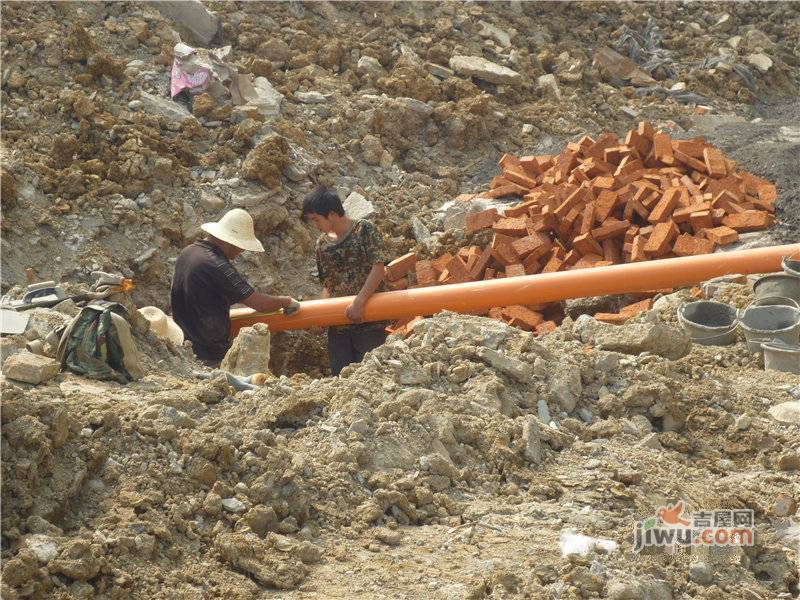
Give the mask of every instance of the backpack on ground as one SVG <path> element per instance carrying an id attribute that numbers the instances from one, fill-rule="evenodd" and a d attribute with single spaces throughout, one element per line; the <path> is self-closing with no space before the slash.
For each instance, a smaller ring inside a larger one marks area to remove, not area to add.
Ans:
<path id="1" fill-rule="evenodd" d="M 135 345 L 132 338 L 125 308 L 121 304 L 99 300 L 88 304 L 67 326 L 60 338 L 57 355 L 62 367 L 91 379 L 106 380 L 114 380 L 123 384 L 141 378 L 144 374 Z"/>

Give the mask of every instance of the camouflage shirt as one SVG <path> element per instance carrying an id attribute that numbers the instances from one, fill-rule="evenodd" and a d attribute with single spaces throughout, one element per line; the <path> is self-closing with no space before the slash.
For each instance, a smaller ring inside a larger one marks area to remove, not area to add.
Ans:
<path id="1" fill-rule="evenodd" d="M 366 281 L 373 266 L 377 263 L 388 263 L 387 251 L 380 233 L 372 223 L 364 219 L 354 220 L 349 233 L 342 240 L 332 240 L 327 234 L 323 234 L 318 238 L 316 246 L 316 260 L 320 281 L 328 291 L 330 297 L 337 297 L 357 295 Z M 360 324 L 336 327 L 337 330 L 350 329 L 367 329 L 382 328 L 386 326 L 386 322 L 371 322 Z M 382 282 L 375 292 L 383 291 Z"/>

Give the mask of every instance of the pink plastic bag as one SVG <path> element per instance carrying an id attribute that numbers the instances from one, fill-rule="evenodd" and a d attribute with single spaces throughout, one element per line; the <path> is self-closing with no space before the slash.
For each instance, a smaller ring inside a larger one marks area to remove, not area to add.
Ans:
<path id="1" fill-rule="evenodd" d="M 173 63 L 171 75 L 171 97 L 173 98 L 186 88 L 192 94 L 199 94 L 206 90 L 211 80 L 211 75 L 210 70 L 204 67 L 200 67 L 191 73 L 187 72 L 183 67 L 180 59 L 175 58 Z"/>

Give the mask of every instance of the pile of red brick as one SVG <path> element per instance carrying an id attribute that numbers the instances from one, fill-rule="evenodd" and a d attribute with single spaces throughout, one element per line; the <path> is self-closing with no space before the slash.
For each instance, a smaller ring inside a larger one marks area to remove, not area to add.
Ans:
<path id="1" fill-rule="evenodd" d="M 623 142 L 613 133 L 602 134 L 595 140 L 588 136 L 568 145 L 558 156 L 503 156 L 499 163 L 503 173 L 493 179 L 487 191 L 459 196 L 463 200 L 521 197 L 521 203 L 508 207 L 501 216 L 495 209 L 469 214 L 466 223 L 467 234 L 490 228 L 494 237 L 486 247 L 470 246 L 431 260 L 418 260 L 412 252 L 388 264 L 386 274 L 387 289 L 392 290 L 534 274 L 713 252 L 716 246 L 737 242 L 739 233 L 762 229 L 774 224 L 775 185 L 751 174 L 736 170 L 736 163 L 699 137 L 691 140 L 672 140 L 668 133 L 656 132 L 649 122 L 641 122 L 637 128 L 628 132 Z M 540 306 L 492 308 L 488 315 L 538 333 L 552 329 L 556 323 L 545 318 Z M 612 322 L 624 321 L 622 314 L 601 316 Z"/>

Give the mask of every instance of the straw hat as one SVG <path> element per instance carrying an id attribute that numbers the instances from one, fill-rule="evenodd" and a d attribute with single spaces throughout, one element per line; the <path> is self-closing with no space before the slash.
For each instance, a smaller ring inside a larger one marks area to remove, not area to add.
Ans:
<path id="1" fill-rule="evenodd" d="M 256 252 L 265 252 L 261 242 L 255 237 L 252 217 L 244 209 L 236 208 L 229 211 L 217 222 L 205 223 L 201 225 L 201 229 L 218 239 L 231 244 L 241 249 Z"/>
<path id="2" fill-rule="evenodd" d="M 154 306 L 147 306 L 139 309 L 139 313 L 149 321 L 151 326 L 151 330 L 159 337 L 170 340 L 177 345 L 182 345 L 184 340 L 184 335 L 182 329 L 174 321 L 171 317 L 167 315 L 160 309 Z"/>

